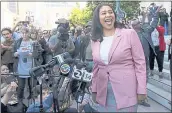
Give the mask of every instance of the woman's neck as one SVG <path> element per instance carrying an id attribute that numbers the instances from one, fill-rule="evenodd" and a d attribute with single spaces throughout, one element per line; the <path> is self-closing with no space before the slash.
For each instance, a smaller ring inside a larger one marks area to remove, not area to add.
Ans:
<path id="1" fill-rule="evenodd" d="M 110 30 L 106 29 L 103 29 L 103 33 L 105 37 L 112 36 L 115 34 L 115 28 L 114 28 Z"/>

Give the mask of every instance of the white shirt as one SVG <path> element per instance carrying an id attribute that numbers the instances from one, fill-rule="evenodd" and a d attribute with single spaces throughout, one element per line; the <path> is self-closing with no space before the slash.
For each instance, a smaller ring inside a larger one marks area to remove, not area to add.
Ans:
<path id="1" fill-rule="evenodd" d="M 155 29 L 151 34 L 151 36 L 153 43 L 154 46 L 159 46 L 159 33 L 156 28 Z"/>
<path id="2" fill-rule="evenodd" d="M 108 62 L 108 58 L 111 47 L 114 37 L 114 34 L 113 36 L 105 37 L 103 37 L 103 41 L 101 42 L 100 49 L 100 56 L 102 61 L 106 64 L 110 63 Z"/>

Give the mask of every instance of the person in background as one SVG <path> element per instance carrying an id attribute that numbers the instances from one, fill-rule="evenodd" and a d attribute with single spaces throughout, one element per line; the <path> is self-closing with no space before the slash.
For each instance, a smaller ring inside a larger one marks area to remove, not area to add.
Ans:
<path id="1" fill-rule="evenodd" d="M 169 34 L 168 33 L 168 22 L 169 14 L 167 13 L 165 8 L 163 8 L 159 14 L 160 18 L 160 25 L 164 27 L 165 31 L 165 35 Z"/>
<path id="2" fill-rule="evenodd" d="M 21 38 L 14 43 L 13 49 L 14 61 L 15 59 L 14 64 L 14 72 L 16 72 L 21 75 L 19 76 L 18 77 L 18 98 L 21 102 L 24 98 L 24 91 L 26 79 L 28 82 L 29 90 L 29 94 L 28 99 L 32 98 L 31 97 L 31 79 L 29 73 L 29 71 L 32 67 L 32 47 L 33 49 L 32 44 L 32 42 L 29 37 L 30 37 L 30 32 L 28 28 L 24 27 L 23 27 L 21 31 L 22 35 L 22 38 Z"/>
<path id="3" fill-rule="evenodd" d="M 147 79 L 148 81 L 149 71 L 150 64 L 149 60 L 151 48 L 155 55 L 156 55 L 155 49 L 151 38 L 151 34 L 157 26 L 159 19 L 158 13 L 160 9 L 163 6 L 159 7 L 156 11 L 157 12 L 154 12 L 152 21 L 151 21 L 149 25 L 149 22 L 146 22 L 142 23 L 137 19 L 132 21 L 132 25 L 133 29 L 137 32 L 138 35 L 143 48 L 146 62 L 146 69 Z M 150 107 L 150 103 L 149 105 L 146 101 L 142 101 L 142 103 L 139 103 L 142 105 L 148 107 Z"/>
<path id="4" fill-rule="evenodd" d="M 9 101 L 10 100 L 12 95 L 16 92 L 16 88 L 18 87 L 17 84 L 13 83 L 11 83 L 8 87 L 5 94 L 1 99 L 1 113 L 7 113 L 7 105 Z"/>
<path id="5" fill-rule="evenodd" d="M 7 91 L 10 86 L 13 85 L 17 87 L 18 81 L 17 82 L 17 77 L 13 75 L 8 75 L 10 74 L 9 71 L 8 67 L 6 65 L 2 65 L 1 68 L 1 99 L 5 97 L 8 92 L 9 91 Z M 5 105 L 7 106 L 7 112 L 18 112 L 25 111 L 25 107 L 26 108 L 24 104 L 22 103 L 24 102 L 19 101 L 17 98 L 17 90 L 15 90 L 9 98 L 8 96 L 8 101 Z"/>
<path id="6" fill-rule="evenodd" d="M 18 40 L 19 39 L 23 36 L 22 35 L 21 31 L 24 26 L 25 23 L 28 23 L 24 21 L 19 21 L 12 29 L 14 40 Z"/>
<path id="7" fill-rule="evenodd" d="M 2 43 L 1 44 L 1 62 L 3 65 L 7 65 L 11 73 L 12 71 L 13 73 L 13 66 L 14 60 L 12 56 L 13 56 L 12 53 L 11 49 L 12 51 L 12 46 L 14 42 L 14 40 L 12 36 L 12 31 L 8 28 L 3 28 L 1 31 L 2 35 L 5 39 L 6 40 Z"/>
<path id="8" fill-rule="evenodd" d="M 37 32 L 38 30 L 37 35 L 37 39 L 40 40 L 43 35 L 43 31 L 42 31 L 38 29 Z"/>
<path id="9" fill-rule="evenodd" d="M 50 41 L 49 43 L 50 36 L 49 38 L 48 32 L 49 31 L 45 30 L 43 31 L 43 35 L 38 41 L 44 51 L 42 52 L 43 62 L 42 64 L 46 64 L 52 59 L 53 55 L 49 46 Z"/>
<path id="10" fill-rule="evenodd" d="M 93 75 L 91 87 L 93 101 L 99 104 L 93 108 L 99 112 L 137 112 L 137 104 L 140 103 L 146 99 L 146 66 L 144 54 L 143 49 L 138 36 L 136 32 L 132 29 L 122 29 L 120 25 L 116 21 L 116 15 L 113 9 L 113 7 L 108 4 L 99 4 L 94 11 L 93 15 L 92 34 L 92 53 L 94 65 L 93 70 Z"/>
<path id="11" fill-rule="evenodd" d="M 53 112 L 54 108 L 53 110 L 53 103 L 54 105 L 53 100 L 53 94 L 51 90 L 50 90 L 46 84 L 43 84 L 42 89 L 42 93 L 43 97 L 42 95 L 43 101 L 43 108 L 44 112 Z M 39 112 L 40 110 L 40 106 L 39 108 L 40 104 L 40 85 L 37 85 L 34 90 L 35 91 L 34 93 L 35 103 L 30 104 L 27 110 L 28 113 L 31 112 Z M 67 108 L 62 108 L 61 106 L 61 110 L 64 109 L 64 112 L 73 112 L 77 113 L 77 110 L 74 108 L 70 108 L 70 105 L 68 105 Z M 64 98 L 62 96 L 64 95 L 61 95 L 61 96 L 59 94 L 59 96 L 63 98 L 59 98 L 60 99 Z M 65 103 L 61 104 L 58 104 L 60 105 L 64 105 Z M 59 100 L 60 102 L 61 103 L 63 102 L 60 100 Z M 68 96 L 67 94 L 66 96 Z M 70 103 L 71 105 L 71 102 Z"/>
<path id="12" fill-rule="evenodd" d="M 145 18 L 147 14 L 146 7 L 141 7 L 141 12 L 140 15 L 142 16 L 141 20 L 142 18 L 141 22 L 145 22 Z"/>
<path id="13" fill-rule="evenodd" d="M 150 59 L 149 57 L 150 65 L 150 75 L 153 76 L 154 64 L 155 57 L 156 57 L 157 63 L 158 64 L 159 76 L 162 80 L 163 76 L 162 77 L 163 66 L 164 56 L 164 52 L 166 49 L 166 44 L 164 38 L 164 34 L 165 30 L 163 26 L 157 26 L 156 30 L 155 28 L 154 30 L 151 35 L 151 36 L 154 46 L 156 54 L 156 56 L 152 50 L 151 48 L 150 55 Z"/>
<path id="14" fill-rule="evenodd" d="M 85 31 L 84 29 L 85 35 L 86 36 L 82 36 L 84 37 L 80 40 L 82 40 L 81 48 L 80 46 L 81 51 L 81 55 L 80 53 L 81 56 L 81 60 L 84 62 L 91 63 L 93 63 L 92 60 L 93 62 L 92 57 L 91 42 L 91 29 L 92 23 L 93 22 L 89 21 L 86 26 Z"/>
<path id="15" fill-rule="evenodd" d="M 148 21 L 150 25 L 150 21 L 151 22 L 154 15 L 154 12 L 157 11 L 158 7 L 155 3 L 151 3 L 149 7 L 148 8 L 149 11 L 148 16 Z M 145 22 L 145 21 L 144 20 L 144 22 Z"/>
<path id="16" fill-rule="evenodd" d="M 57 28 L 53 28 L 50 33 L 50 37 L 57 34 Z"/>
<path id="17" fill-rule="evenodd" d="M 171 78 L 172 78 L 172 38 L 167 40 L 167 44 L 169 47 L 168 47 L 168 59 L 170 61 L 170 74 L 171 74 Z M 172 79 L 171 80 L 172 80 Z"/>
<path id="18" fill-rule="evenodd" d="M 50 111 L 53 104 L 53 95 L 50 93 L 49 92 L 47 87 L 43 87 L 42 92 L 43 97 L 42 95 L 43 103 L 43 108 L 44 112 L 52 112 Z M 27 108 L 27 113 L 30 112 L 39 112 L 40 110 L 40 94 L 36 97 L 35 98 L 35 102 L 29 105 L 28 110 Z"/>
<path id="19" fill-rule="evenodd" d="M 3 97 L 6 92 L 6 90 L 7 90 L 9 85 L 6 81 L 9 75 L 1 75 L 1 97 Z M 9 72 L 9 70 L 7 66 L 5 65 L 1 65 L 1 74 L 8 74 Z"/>
<path id="20" fill-rule="evenodd" d="M 81 55 L 80 57 L 81 53 L 80 54 L 81 51 L 81 38 L 83 38 L 82 34 L 81 36 L 82 32 L 82 28 L 83 27 L 77 26 L 75 30 L 73 41 L 75 48 L 73 54 L 73 58 L 81 59 Z"/>

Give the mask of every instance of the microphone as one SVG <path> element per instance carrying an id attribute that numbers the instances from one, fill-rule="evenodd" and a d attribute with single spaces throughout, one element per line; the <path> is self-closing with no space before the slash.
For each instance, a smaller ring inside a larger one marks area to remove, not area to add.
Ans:
<path id="1" fill-rule="evenodd" d="M 90 72 L 92 72 L 92 68 L 91 68 L 87 66 L 84 65 L 86 64 L 81 64 L 83 63 L 79 64 L 76 66 L 74 66 L 73 71 L 74 69 L 72 76 L 73 79 L 86 82 L 91 82 L 93 74 Z"/>
<path id="2" fill-rule="evenodd" d="M 92 69 L 89 69 L 91 68 L 85 65 L 87 64 L 83 63 L 78 63 L 75 67 L 74 65 L 74 70 L 72 76 L 73 79 L 78 81 L 79 82 L 79 86 L 76 93 L 75 99 L 78 103 L 82 103 L 85 92 L 86 87 L 88 86 L 92 79 L 93 74 L 91 73 Z"/>
<path id="3" fill-rule="evenodd" d="M 52 60 L 47 63 L 48 64 L 37 66 L 39 67 L 35 67 L 31 69 L 30 69 L 29 73 L 30 75 L 35 77 L 42 76 L 42 74 L 43 74 L 49 69 L 47 68 L 52 68 L 56 65 L 60 65 L 61 70 L 63 74 L 67 74 L 69 70 L 69 65 L 65 64 L 67 65 L 64 64 L 66 59 L 69 59 L 71 58 L 70 54 L 66 52 L 65 53 L 57 55 L 56 56 L 52 58 Z M 69 62 L 70 60 L 67 61 Z"/>
<path id="4" fill-rule="evenodd" d="M 46 69 L 47 65 L 40 65 L 42 66 L 35 67 L 31 69 L 30 68 L 29 74 L 34 77 L 36 78 L 43 75 L 46 71 Z"/>

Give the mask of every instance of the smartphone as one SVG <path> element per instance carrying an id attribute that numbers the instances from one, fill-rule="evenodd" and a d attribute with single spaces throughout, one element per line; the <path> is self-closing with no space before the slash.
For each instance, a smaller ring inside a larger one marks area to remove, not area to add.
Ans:
<path id="1" fill-rule="evenodd" d="M 9 75 L 6 80 L 6 83 L 9 84 L 12 82 L 14 82 L 18 79 L 13 75 Z"/>

